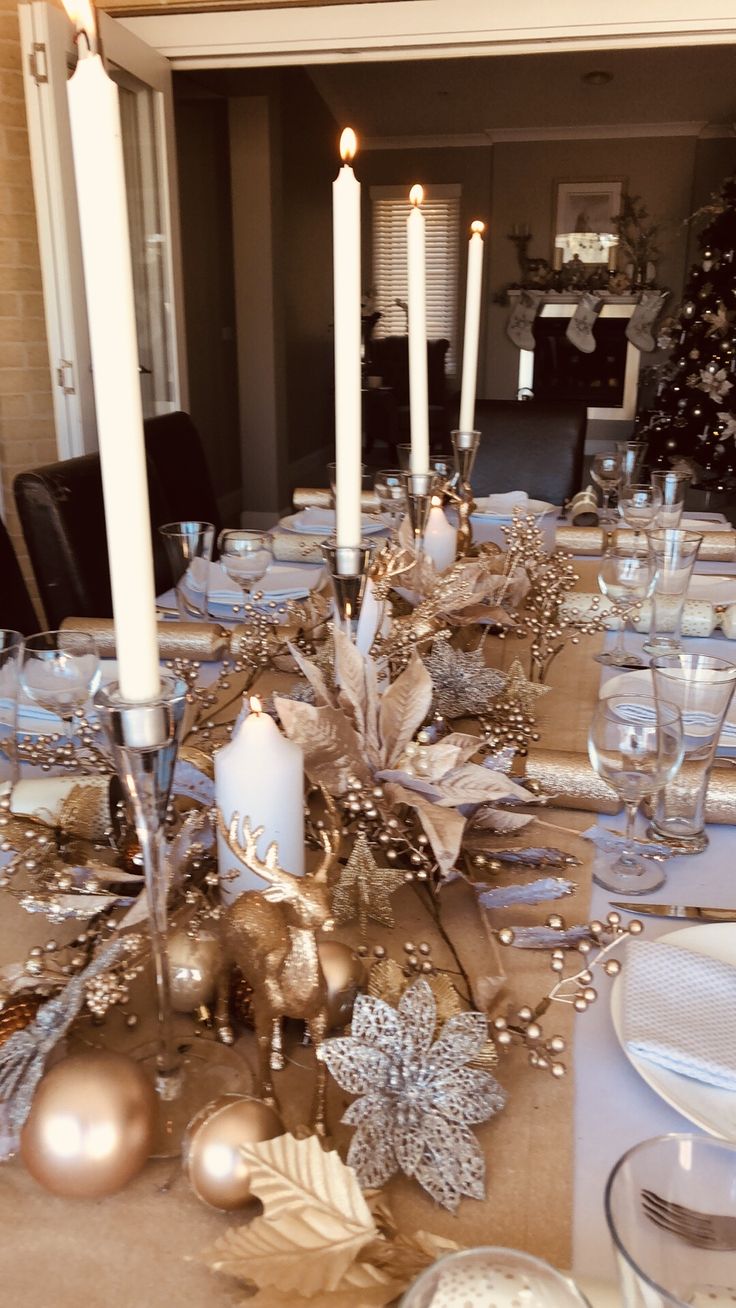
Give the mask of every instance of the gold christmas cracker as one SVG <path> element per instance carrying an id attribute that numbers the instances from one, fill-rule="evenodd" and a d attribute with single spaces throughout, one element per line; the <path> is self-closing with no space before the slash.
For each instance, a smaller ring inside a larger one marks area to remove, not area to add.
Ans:
<path id="1" fill-rule="evenodd" d="M 307 507 L 333 508 L 334 504 L 333 496 L 330 489 L 303 487 L 297 487 L 293 492 L 292 498 L 294 509 L 298 510 Z M 361 493 L 361 510 L 366 513 L 375 513 L 381 511 L 380 501 L 374 491 L 364 490 Z"/>
<path id="2" fill-rule="evenodd" d="M 607 543 L 607 532 L 602 527 L 557 526 L 555 535 L 556 547 L 580 555 L 602 555 Z"/>
<path id="3" fill-rule="evenodd" d="M 526 759 L 525 774 L 527 781 L 533 781 L 540 791 L 551 798 L 557 807 L 608 814 L 618 813 L 622 806 L 614 791 L 598 776 L 584 753 L 548 750 L 534 750 Z M 715 767 L 711 774 L 708 787 L 705 810 L 706 821 L 716 824 L 736 825 L 736 769 Z"/>
<path id="4" fill-rule="evenodd" d="M 110 775 L 86 776 L 79 775 L 65 778 L 54 777 L 31 778 L 18 781 L 11 792 L 10 811 L 14 816 L 31 818 L 50 826 L 57 827 L 78 838 L 92 841 L 103 839 L 111 826 L 110 809 Z"/>
<path id="5" fill-rule="evenodd" d="M 282 561 L 308 563 L 323 563 L 323 558 L 320 546 L 321 536 L 283 532 L 275 532 L 272 538 L 272 547 L 274 560 Z"/>
<path id="6" fill-rule="evenodd" d="M 726 562 L 733 562 L 736 558 L 736 531 L 709 532 L 705 530 L 698 554 L 698 560 L 713 562 L 717 561 Z M 627 546 L 634 544 L 637 533 L 628 529 L 620 529 L 615 532 L 616 542 Z"/>
<path id="7" fill-rule="evenodd" d="M 159 652 L 161 659 L 190 658 L 204 662 L 221 661 L 229 651 L 230 633 L 218 624 L 210 622 L 199 623 L 159 621 L 157 625 Z M 88 632 L 94 636 L 101 658 L 115 658 L 116 652 L 113 619 L 69 617 L 62 622 L 62 630 Z"/>
<path id="8" fill-rule="evenodd" d="M 620 624 L 620 617 L 607 616 L 613 606 L 609 599 L 599 594 L 576 592 L 568 595 L 560 609 L 564 616 L 576 616 L 582 623 L 600 615 L 607 630 L 616 630 Z M 682 635 L 690 637 L 709 637 L 718 625 L 720 616 L 715 607 L 710 601 L 686 600 L 682 618 Z M 677 601 L 667 596 L 661 596 L 657 601 L 658 627 L 660 631 L 674 631 L 677 610 Z M 638 633 L 649 633 L 651 617 L 651 601 L 642 603 L 632 625 Z"/>

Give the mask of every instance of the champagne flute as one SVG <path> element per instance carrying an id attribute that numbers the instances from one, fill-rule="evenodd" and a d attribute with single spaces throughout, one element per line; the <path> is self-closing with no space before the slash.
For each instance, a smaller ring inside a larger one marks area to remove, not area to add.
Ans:
<path id="1" fill-rule="evenodd" d="M 598 574 L 598 581 L 601 592 L 615 603 L 621 614 L 614 648 L 594 656 L 595 660 L 603 665 L 624 668 L 643 668 L 649 666 L 649 661 L 625 649 L 625 639 L 626 625 L 635 609 L 652 595 L 656 579 L 656 570 L 652 565 L 649 555 L 640 553 L 632 546 L 613 544 L 602 558 Z"/>
<path id="2" fill-rule="evenodd" d="M 589 730 L 588 746 L 591 763 L 598 774 L 616 793 L 626 808 L 626 826 L 623 849 L 613 864 L 604 869 L 594 868 L 594 881 L 609 890 L 628 895 L 646 893 L 655 890 L 664 883 L 665 877 L 660 863 L 648 859 L 648 866 L 633 848 L 636 816 L 642 799 L 658 793 L 675 775 L 683 758 L 683 730 L 680 712 L 673 706 L 659 702 L 655 697 L 621 694 L 598 702 Z"/>
<path id="3" fill-rule="evenodd" d="M 622 474 L 622 459 L 620 453 L 614 451 L 595 454 L 590 471 L 591 477 L 601 491 L 603 501 L 600 521 L 610 523 L 613 519 L 610 509 L 610 495 L 619 485 Z"/>
<path id="4" fill-rule="evenodd" d="M 47 631 L 34 634 L 25 640 L 20 673 L 22 687 L 30 699 L 62 720 L 67 745 L 71 747 L 74 739 L 74 715 L 83 709 L 100 684 L 101 670 L 96 642 L 91 634 L 83 631 Z"/>

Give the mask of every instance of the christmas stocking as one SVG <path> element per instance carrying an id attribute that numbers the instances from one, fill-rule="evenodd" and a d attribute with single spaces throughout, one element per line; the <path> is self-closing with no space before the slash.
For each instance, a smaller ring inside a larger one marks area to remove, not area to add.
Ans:
<path id="1" fill-rule="evenodd" d="M 649 289 L 643 291 L 626 328 L 626 337 L 636 348 L 643 352 L 652 352 L 656 346 L 656 342 L 652 329 L 670 292 Z"/>
<path id="2" fill-rule="evenodd" d="M 576 348 L 586 353 L 592 353 L 596 348 L 596 342 L 592 330 L 599 312 L 602 306 L 602 300 L 586 291 L 582 296 L 571 319 L 566 331 L 566 336 Z"/>
<path id="3" fill-rule="evenodd" d="M 507 325 L 507 333 L 511 340 L 519 349 L 534 350 L 535 346 L 535 341 L 532 328 L 544 295 L 542 291 L 531 291 L 523 290 L 519 296 L 514 307 Z"/>

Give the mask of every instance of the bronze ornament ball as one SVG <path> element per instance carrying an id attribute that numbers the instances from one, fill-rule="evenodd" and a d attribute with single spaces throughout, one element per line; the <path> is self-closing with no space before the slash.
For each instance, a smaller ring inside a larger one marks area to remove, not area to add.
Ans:
<path id="1" fill-rule="evenodd" d="M 327 1001 L 329 1029 L 343 1028 L 350 1022 L 355 998 L 366 982 L 366 974 L 362 960 L 349 946 L 337 941 L 318 941 L 319 960 L 327 985 Z"/>
<path id="2" fill-rule="evenodd" d="M 168 947 L 171 1001 L 174 1012 L 191 1013 L 203 1005 L 209 1004 L 214 997 L 222 961 L 221 945 L 215 935 L 206 931 L 195 937 L 188 936 L 186 927 L 181 927 L 171 932 L 168 941 Z"/>
<path id="3" fill-rule="evenodd" d="M 190 1121 L 182 1141 L 182 1157 L 184 1173 L 196 1197 L 209 1206 L 226 1211 L 242 1208 L 251 1198 L 249 1165 L 240 1152 L 240 1145 L 259 1143 L 283 1134 L 285 1128 L 278 1112 L 260 1099 L 226 1093 L 207 1104 Z"/>
<path id="4" fill-rule="evenodd" d="M 65 1058 L 44 1075 L 38 1086 L 19 1142 L 22 1161 L 38 1183 L 55 1195 L 73 1198 L 100 1198 L 118 1192 L 142 1169 L 152 1150 L 157 1116 L 157 1102 L 154 1088 L 142 1068 L 126 1055 L 103 1050 L 91 1050 Z"/>

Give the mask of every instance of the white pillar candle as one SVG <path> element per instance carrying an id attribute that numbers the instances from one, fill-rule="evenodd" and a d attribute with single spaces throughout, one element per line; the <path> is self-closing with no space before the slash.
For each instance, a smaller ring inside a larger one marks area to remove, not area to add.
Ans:
<path id="1" fill-rule="evenodd" d="M 457 530 L 449 523 L 439 500 L 433 498 L 433 503 L 429 516 L 426 530 L 424 536 L 424 551 L 431 559 L 437 572 L 443 572 L 453 564 L 456 558 L 457 538 Z"/>
<path id="2" fill-rule="evenodd" d="M 429 433 L 427 355 L 425 220 L 420 208 L 423 198 L 422 186 L 414 185 L 409 196 L 412 207 L 407 219 L 408 336 L 411 446 L 410 468 L 413 473 L 425 473 L 429 471 Z"/>
<path id="3" fill-rule="evenodd" d="M 236 725 L 230 743 L 218 750 L 214 757 L 216 806 L 227 828 L 235 814 L 239 815 L 238 839 L 242 837 L 242 822 L 247 819 L 251 831 L 262 826 L 263 832 L 257 843 L 257 856 L 263 860 L 272 841 L 278 845 L 278 865 L 291 874 L 303 875 L 305 868 L 304 837 L 304 774 L 302 750 L 283 735 L 271 717 L 261 711 L 260 701 L 254 696 L 250 701 L 251 711 Z M 222 899 L 229 904 L 245 891 L 266 889 L 266 882 L 250 870 L 231 852 L 224 837 L 218 833 L 218 859 Z M 229 880 L 226 874 L 234 870 L 238 874 Z"/>
<path id="4" fill-rule="evenodd" d="M 96 49 L 94 16 L 91 7 L 77 20 L 79 60 L 67 87 L 84 271 L 118 665 L 118 676 L 122 697 L 133 702 L 154 699 L 160 691 L 153 562 L 125 180 L 117 86 L 108 77 Z"/>
<path id="5" fill-rule="evenodd" d="M 466 293 L 465 318 L 459 430 L 466 433 L 474 430 L 474 420 L 477 380 L 484 243 L 483 238 L 484 226 L 482 222 L 476 221 L 471 224 L 471 236 L 469 242 Z"/>
<path id="6" fill-rule="evenodd" d="M 335 382 L 336 482 L 336 536 L 339 547 L 357 547 L 361 538 L 361 457 L 362 447 L 361 374 L 361 296 L 360 215 L 361 189 L 350 164 L 357 148 L 355 133 L 348 127 L 341 135 L 340 152 L 344 163 L 333 185 L 334 342 Z"/>

